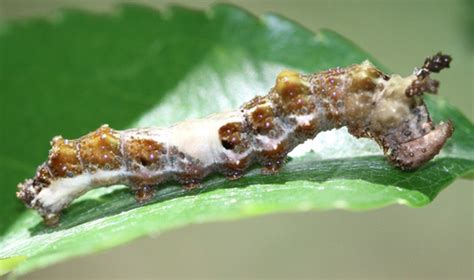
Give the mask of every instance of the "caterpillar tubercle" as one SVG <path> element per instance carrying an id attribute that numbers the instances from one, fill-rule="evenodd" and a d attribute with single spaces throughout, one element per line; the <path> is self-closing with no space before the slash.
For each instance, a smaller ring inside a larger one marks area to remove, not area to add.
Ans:
<path id="1" fill-rule="evenodd" d="M 411 75 L 404 78 L 398 75 L 386 75 L 367 61 L 344 68 L 337 68 L 308 75 L 285 70 L 278 75 L 275 85 L 266 96 L 257 96 L 236 110 L 212 115 L 202 119 L 184 121 L 167 128 L 148 128 L 119 131 L 112 129 L 106 125 L 76 140 L 66 140 L 60 136 L 53 138 L 48 160 L 38 167 L 35 177 L 18 185 L 17 197 L 23 201 L 27 207 L 37 210 L 47 225 L 53 226 L 59 222 L 61 211 L 75 199 L 92 188 L 117 184 L 128 185 L 134 193 L 137 201 L 142 202 L 152 199 L 155 186 L 166 181 L 175 180 L 187 188 L 195 188 L 208 174 L 216 172 L 221 173 L 231 180 L 240 178 L 249 166 L 257 163 L 261 165 L 264 174 L 278 173 L 290 151 L 305 140 L 313 138 L 321 131 L 347 126 L 349 132 L 356 137 L 372 138 L 382 147 L 389 161 L 395 166 L 404 170 L 415 169 L 434 157 L 452 134 L 453 127 L 450 121 L 434 126 L 422 98 L 423 92 L 436 93 L 439 82 L 430 78 L 430 73 L 449 67 L 451 56 L 439 53 L 426 59 L 425 63 Z"/>

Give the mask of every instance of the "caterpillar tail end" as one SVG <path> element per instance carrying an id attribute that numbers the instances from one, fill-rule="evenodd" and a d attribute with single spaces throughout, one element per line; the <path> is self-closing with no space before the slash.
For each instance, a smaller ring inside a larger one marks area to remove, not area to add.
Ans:
<path id="1" fill-rule="evenodd" d="M 21 183 L 17 185 L 18 190 L 16 194 L 17 198 L 21 200 L 28 208 L 36 209 L 39 212 L 43 219 L 45 224 L 49 227 L 54 227 L 58 225 L 60 221 L 61 213 L 59 212 L 56 213 L 48 212 L 44 209 L 38 205 L 36 198 L 41 190 L 41 186 L 35 183 L 34 179 L 28 179 Z"/>
<path id="2" fill-rule="evenodd" d="M 39 191 L 35 187 L 33 183 L 35 182 L 31 179 L 26 179 L 23 183 L 19 183 L 17 187 L 19 189 L 16 193 L 16 197 L 22 201 L 27 207 L 32 208 L 32 202 L 33 200 L 36 196 Z"/>

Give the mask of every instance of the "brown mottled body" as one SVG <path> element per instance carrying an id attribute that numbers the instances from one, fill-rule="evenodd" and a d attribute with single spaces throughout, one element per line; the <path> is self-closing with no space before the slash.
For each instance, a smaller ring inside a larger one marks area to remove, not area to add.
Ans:
<path id="1" fill-rule="evenodd" d="M 309 75 L 304 75 L 291 71 L 283 71 L 278 75 L 275 85 L 266 96 L 258 96 L 246 103 L 238 110 L 213 115 L 205 119 L 186 121 L 167 128 L 153 128 L 116 131 L 105 125 L 95 131 L 76 140 L 66 140 L 61 137 L 54 137 L 48 160 L 38 168 L 36 176 L 19 185 L 18 197 L 29 207 L 37 209 L 48 225 L 58 224 L 61 210 L 65 208 L 76 198 L 92 188 L 120 183 L 130 186 L 139 202 L 147 201 L 153 197 L 155 185 L 174 179 L 188 189 L 197 187 L 204 177 L 214 172 L 220 172 L 230 179 L 239 179 L 250 165 L 257 163 L 261 165 L 263 174 L 277 173 L 285 162 L 287 155 L 293 148 L 322 131 L 346 126 L 353 136 L 372 138 L 382 147 L 390 162 L 402 169 L 415 169 L 435 156 L 453 132 L 451 122 L 435 127 L 421 98 L 423 92 L 436 93 L 439 83 L 429 77 L 430 72 L 438 72 L 443 68 L 449 67 L 450 57 L 439 53 L 425 61 L 423 67 L 414 74 L 405 78 L 395 75 L 387 76 L 368 62 L 343 68 L 337 68 Z"/>

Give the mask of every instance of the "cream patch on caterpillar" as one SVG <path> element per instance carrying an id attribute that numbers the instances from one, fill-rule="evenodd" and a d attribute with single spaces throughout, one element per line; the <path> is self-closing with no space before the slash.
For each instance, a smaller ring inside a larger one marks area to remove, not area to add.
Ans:
<path id="1" fill-rule="evenodd" d="M 124 169 L 118 169 L 120 170 L 106 171 L 101 171 L 94 173 L 86 173 L 70 178 L 62 178 L 55 181 L 47 188 L 42 191 L 33 199 L 32 204 L 39 204 L 46 208 L 50 209 L 54 212 L 59 211 L 68 204 L 75 198 L 80 196 L 91 189 L 97 187 L 113 185 L 120 183 L 123 179 L 123 178 L 132 175 Z"/>
<path id="2" fill-rule="evenodd" d="M 439 83 L 430 78 L 430 73 L 449 67 L 451 57 L 440 53 L 426 59 L 422 68 L 416 69 L 414 74 L 404 78 L 398 75 L 388 76 L 367 61 L 344 68 L 337 68 L 308 75 L 286 70 L 277 75 L 275 86 L 264 96 L 257 96 L 236 110 L 214 114 L 206 118 L 183 121 L 167 128 L 147 128 L 116 131 L 106 125 L 78 139 L 68 140 L 58 137 L 53 138 L 48 160 L 39 167 L 34 177 L 18 185 L 17 197 L 28 207 L 36 209 L 48 226 L 59 223 L 60 214 L 73 200 L 95 187 L 123 184 L 131 188 L 138 202 L 148 201 L 153 197 L 155 186 L 170 180 L 179 182 L 186 188 L 195 188 L 210 173 L 220 173 L 232 180 L 241 177 L 250 165 L 260 164 L 264 174 L 277 173 L 284 163 L 289 152 L 302 143 L 315 137 L 319 132 L 344 127 L 354 136 L 372 139 L 382 148 L 388 159 L 395 166 L 404 170 L 415 169 L 434 157 L 452 134 L 453 128 L 450 122 L 434 126 L 422 98 L 423 92 L 436 93 Z"/>

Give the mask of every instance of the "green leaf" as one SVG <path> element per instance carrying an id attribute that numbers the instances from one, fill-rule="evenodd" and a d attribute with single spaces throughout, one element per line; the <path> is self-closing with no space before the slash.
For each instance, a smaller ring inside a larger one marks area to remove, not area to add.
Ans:
<path id="1" fill-rule="evenodd" d="M 26 256 L 18 256 L 14 257 L 6 258 L 4 259 L 0 258 L 0 276 L 1 276 L 7 273 L 12 270 L 16 267 L 22 262 L 26 259 Z"/>
<path id="2" fill-rule="evenodd" d="M 371 57 L 346 39 L 327 29 L 315 34 L 288 20 L 272 15 L 257 18 L 235 7 L 218 5 L 205 12 L 175 7 L 163 12 L 136 6 L 126 6 L 114 15 L 92 14 L 76 11 L 65 11 L 59 19 L 10 23 L 2 27 L 0 34 L 0 83 L 1 101 L 0 192 L 0 270 L 14 269 L 15 258 L 20 258 L 12 275 L 19 275 L 74 256 L 86 254 L 113 247 L 141 236 L 153 234 L 192 223 L 234 219 L 270 213 L 329 209 L 368 210 L 398 203 L 418 208 L 431 202 L 442 189 L 459 176 L 474 174 L 474 125 L 454 108 L 438 97 L 427 100 L 435 120 L 452 119 L 456 126 L 456 132 L 438 158 L 415 172 L 402 172 L 387 164 L 377 146 L 371 141 L 354 139 L 344 130 L 321 133 L 313 143 L 298 149 L 280 174 L 273 176 L 262 176 L 255 168 L 239 181 L 228 181 L 219 176 L 210 177 L 199 190 L 187 192 L 175 184 L 163 185 L 152 203 L 140 207 L 124 186 L 97 189 L 80 198 L 66 211 L 59 228 L 45 228 L 37 214 L 24 208 L 15 197 L 16 183 L 34 174 L 36 166 L 46 159 L 49 139 L 60 133 L 67 138 L 76 138 L 106 123 L 117 129 L 136 126 L 168 125 L 176 121 L 233 108 L 257 94 L 265 94 L 273 84 L 277 73 L 284 67 L 309 72 L 358 63 Z"/>

